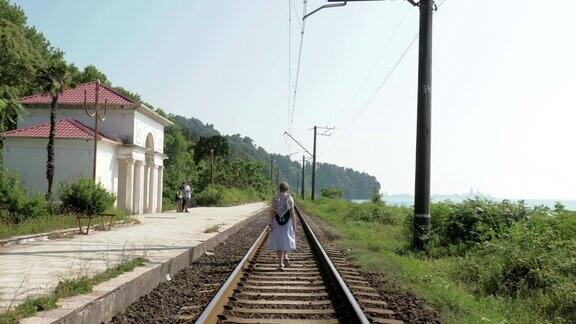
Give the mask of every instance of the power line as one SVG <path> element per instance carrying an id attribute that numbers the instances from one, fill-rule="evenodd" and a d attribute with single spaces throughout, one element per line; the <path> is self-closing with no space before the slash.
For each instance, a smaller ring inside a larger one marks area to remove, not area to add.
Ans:
<path id="1" fill-rule="evenodd" d="M 364 87 L 374 72 L 390 46 L 392 42 L 406 18 L 411 8 L 407 7 L 405 12 L 395 29 L 391 35 L 376 61 L 373 65 L 361 84 L 352 98 L 345 107 L 344 109 L 341 109 L 337 116 L 340 116 L 339 122 L 342 117 L 342 112 L 348 110 L 356 100 L 361 91 Z"/>
<path id="2" fill-rule="evenodd" d="M 390 72 L 386 76 L 376 89 L 371 95 L 368 101 L 348 126 L 345 130 L 321 155 L 322 156 L 328 151 L 348 132 L 363 113 L 374 99 L 379 92 L 390 77 L 394 72 L 409 51 L 412 47 L 418 38 L 418 33 L 413 39 L 409 45 L 402 54 L 395 64 Z"/>
<path id="3" fill-rule="evenodd" d="M 292 3 L 292 7 L 294 11 L 298 17 L 303 17 L 298 11 L 293 1 Z M 297 20 L 300 28 L 302 27 L 302 23 L 301 20 Z"/>
<path id="4" fill-rule="evenodd" d="M 418 32 L 409 45 L 402 54 L 398 61 L 395 64 L 392 69 L 387 75 L 384 80 L 380 83 L 377 89 L 373 92 L 368 101 L 363 107 L 357 116 L 353 120 L 341 135 L 324 151 L 319 155 L 322 156 L 327 152 L 340 141 L 347 132 L 351 129 L 354 124 L 370 104 L 386 82 L 394 72 L 404 58 L 408 52 L 413 46 L 419 36 Z M 444 5 L 447 0 L 443 0 L 437 7 L 436 9 L 438 9 Z"/>
<path id="5" fill-rule="evenodd" d="M 303 46 L 304 36 L 306 21 L 303 19 L 301 27 L 300 40 L 298 57 L 294 87 L 294 94 L 292 102 L 292 109 L 290 123 L 290 131 L 292 131 L 294 118 L 296 101 L 297 97 L 297 92 L 300 72 L 302 53 Z M 303 0 L 303 16 L 306 16 L 307 0 Z"/>
<path id="6" fill-rule="evenodd" d="M 292 0 L 289 0 L 288 3 L 288 118 L 290 121 L 291 115 L 291 94 L 292 90 L 291 77 L 291 40 L 292 36 L 291 34 L 292 6 Z M 290 143 L 288 143 L 288 150 L 287 152 L 289 153 L 291 148 Z"/>

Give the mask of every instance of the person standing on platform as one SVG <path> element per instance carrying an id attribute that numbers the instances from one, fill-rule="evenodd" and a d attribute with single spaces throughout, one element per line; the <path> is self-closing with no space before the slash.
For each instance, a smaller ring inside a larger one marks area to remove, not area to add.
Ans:
<path id="1" fill-rule="evenodd" d="M 183 198 L 182 207 L 182 211 L 188 213 L 188 207 L 191 196 L 191 189 L 188 183 L 189 182 L 184 182 L 183 187 L 183 192 L 182 190 Z"/>
<path id="2" fill-rule="evenodd" d="M 275 251 L 278 259 L 278 270 L 284 270 L 284 266 L 290 266 L 290 262 L 288 257 L 288 253 L 296 249 L 296 241 L 295 237 L 296 227 L 294 205 L 294 201 L 289 192 L 290 189 L 288 183 L 282 181 L 279 185 L 279 192 L 272 201 L 272 207 L 269 220 L 270 235 L 268 245 L 270 250 Z"/>

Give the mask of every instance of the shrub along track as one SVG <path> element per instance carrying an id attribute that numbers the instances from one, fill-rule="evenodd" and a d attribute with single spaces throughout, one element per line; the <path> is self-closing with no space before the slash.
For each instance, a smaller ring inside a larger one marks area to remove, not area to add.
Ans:
<path id="1" fill-rule="evenodd" d="M 383 301 L 387 303 L 387 308 L 393 311 L 399 319 L 408 323 L 440 323 L 440 315 L 428 306 L 424 300 L 409 292 L 405 292 L 396 285 L 394 279 L 385 274 L 367 271 L 354 264 L 354 259 L 348 251 L 343 251 L 335 246 L 334 242 L 340 238 L 333 231 L 332 227 L 326 224 L 320 219 L 304 215 L 319 240 L 326 249 L 331 259 L 340 258 L 346 266 L 346 268 L 355 268 L 358 273 L 379 293 Z M 352 286 L 353 282 L 344 277 L 344 281 Z M 361 298 L 359 304 L 364 307 Z M 352 292 L 356 295 L 353 287 Z M 335 267 L 339 268 L 338 263 Z"/>

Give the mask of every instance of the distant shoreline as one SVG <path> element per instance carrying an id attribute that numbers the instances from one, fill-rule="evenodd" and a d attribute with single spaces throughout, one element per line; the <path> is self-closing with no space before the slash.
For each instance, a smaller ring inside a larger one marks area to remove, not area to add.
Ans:
<path id="1" fill-rule="evenodd" d="M 550 208 L 554 208 L 555 203 L 558 202 L 562 203 L 568 210 L 576 210 L 576 200 L 565 200 L 561 199 L 557 200 L 547 199 L 505 199 L 507 200 L 515 202 L 523 200 L 529 207 L 541 206 L 542 205 Z M 382 196 L 382 198 L 387 204 L 401 206 L 407 206 L 409 207 L 413 205 L 413 196 L 403 195 L 392 196 Z M 433 196 L 431 199 L 432 202 L 440 202 L 448 200 L 454 202 L 460 202 L 466 199 L 473 198 L 475 196 L 453 195 L 454 196 L 446 195 L 439 196 Z M 479 196 L 490 200 L 499 201 L 506 200 L 502 198 Z M 361 199 L 353 199 L 350 201 L 360 203 L 370 201 L 367 199 L 363 200 Z"/>

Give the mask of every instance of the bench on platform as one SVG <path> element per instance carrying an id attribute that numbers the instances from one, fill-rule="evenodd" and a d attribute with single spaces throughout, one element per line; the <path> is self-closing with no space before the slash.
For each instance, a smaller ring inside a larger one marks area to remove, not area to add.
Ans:
<path id="1" fill-rule="evenodd" d="M 90 227 L 94 218 L 97 217 L 101 217 L 102 221 L 102 225 L 104 229 L 106 229 L 106 225 L 105 218 L 107 217 L 110 219 L 108 227 L 108 230 L 110 230 L 112 225 L 113 218 L 117 216 L 115 214 L 111 214 L 103 213 L 105 214 L 91 215 L 78 215 L 76 216 L 80 234 L 82 234 L 86 235 L 89 233 Z M 81 220 L 84 219 L 88 219 L 88 223 L 86 229 L 86 231 L 83 230 Z"/>

